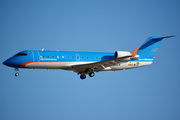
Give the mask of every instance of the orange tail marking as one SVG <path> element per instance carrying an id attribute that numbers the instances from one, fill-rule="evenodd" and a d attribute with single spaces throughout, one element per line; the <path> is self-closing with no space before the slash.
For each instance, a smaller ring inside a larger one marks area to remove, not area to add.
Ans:
<path id="1" fill-rule="evenodd" d="M 132 54 L 131 55 L 131 56 L 135 56 L 138 50 L 138 47 L 136 47 Z"/>

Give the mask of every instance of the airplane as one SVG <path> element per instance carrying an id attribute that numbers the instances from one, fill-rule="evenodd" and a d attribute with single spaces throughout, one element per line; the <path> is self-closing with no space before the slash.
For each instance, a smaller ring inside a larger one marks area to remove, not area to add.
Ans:
<path id="1" fill-rule="evenodd" d="M 78 74 L 82 80 L 86 78 L 86 75 L 89 75 L 91 77 L 95 76 L 95 72 L 106 71 L 111 71 L 122 70 L 140 67 L 150 65 L 153 63 L 155 54 L 157 51 L 162 41 L 166 38 L 175 37 L 173 36 L 167 36 L 165 37 L 149 37 L 140 48 L 136 47 L 132 54 L 130 52 L 126 51 L 115 51 L 114 53 L 96 52 L 85 52 L 63 51 L 45 51 L 44 49 L 40 50 L 27 50 L 20 52 L 3 62 L 4 65 L 15 68 L 15 72 L 16 70 L 15 76 L 19 76 L 19 68 L 40 69 L 60 69 L 72 71 L 78 73 Z"/>

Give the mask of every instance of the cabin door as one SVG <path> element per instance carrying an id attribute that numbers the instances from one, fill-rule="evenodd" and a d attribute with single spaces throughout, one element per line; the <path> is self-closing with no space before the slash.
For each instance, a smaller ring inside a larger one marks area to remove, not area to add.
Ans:
<path id="1" fill-rule="evenodd" d="M 39 62 L 40 58 L 39 52 L 37 51 L 32 51 L 33 55 L 33 62 Z"/>

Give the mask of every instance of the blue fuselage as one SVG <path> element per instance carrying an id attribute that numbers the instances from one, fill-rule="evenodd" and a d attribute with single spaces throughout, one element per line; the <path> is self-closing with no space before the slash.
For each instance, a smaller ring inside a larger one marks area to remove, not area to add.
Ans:
<path id="1" fill-rule="evenodd" d="M 13 56 L 4 62 L 2 63 L 4 64 L 11 67 L 18 68 L 22 68 L 26 67 L 23 65 L 26 63 L 37 62 L 41 63 L 42 62 L 92 62 L 103 61 L 111 59 L 114 59 L 114 53 L 110 53 L 96 52 L 79 52 L 61 51 L 43 51 L 31 50 L 27 50 L 25 51 L 19 52 L 19 53 Z"/>

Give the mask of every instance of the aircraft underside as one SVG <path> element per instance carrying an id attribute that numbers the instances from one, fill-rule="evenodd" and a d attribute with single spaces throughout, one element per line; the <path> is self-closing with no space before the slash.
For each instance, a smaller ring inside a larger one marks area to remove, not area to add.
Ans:
<path id="1" fill-rule="evenodd" d="M 83 79 L 87 78 L 86 77 L 86 74 L 89 74 L 90 77 L 92 77 L 96 74 L 93 72 L 106 71 L 111 71 L 122 70 L 135 68 L 144 66 L 152 64 L 152 62 L 119 62 L 118 64 L 106 67 L 104 66 L 101 67 L 103 68 L 96 69 L 98 68 L 94 69 L 91 68 L 80 71 L 78 69 L 71 67 L 68 66 L 79 65 L 81 65 L 94 63 L 96 62 L 30 62 L 23 66 L 27 68 L 38 69 L 62 69 L 76 72 L 76 73 L 80 74 L 80 78 Z M 18 76 L 19 75 L 18 72 L 14 75 Z M 17 69 L 16 70 L 17 72 Z"/>

